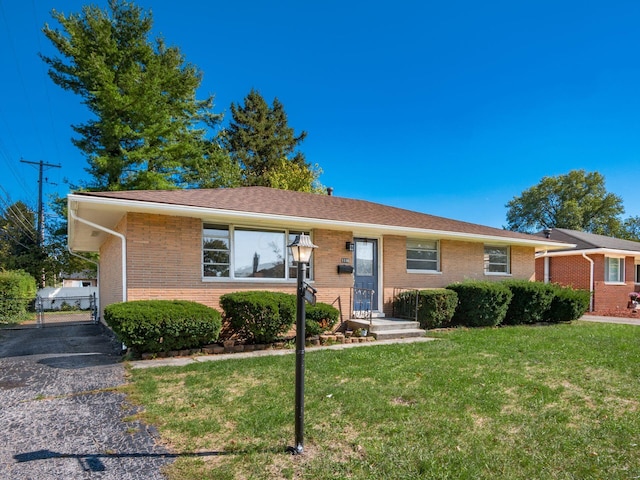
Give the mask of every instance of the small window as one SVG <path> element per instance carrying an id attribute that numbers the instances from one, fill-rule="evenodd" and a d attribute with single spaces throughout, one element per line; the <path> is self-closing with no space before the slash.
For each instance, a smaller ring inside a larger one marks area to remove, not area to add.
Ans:
<path id="1" fill-rule="evenodd" d="M 636 264 L 635 267 L 635 283 L 640 283 L 640 264 Z"/>
<path id="2" fill-rule="evenodd" d="M 614 283 L 624 283 L 625 276 L 624 273 L 624 258 L 605 257 L 605 282 Z"/>
<path id="3" fill-rule="evenodd" d="M 227 226 L 223 226 L 208 224 L 203 225 L 203 273 L 205 277 L 229 277 L 230 267 L 230 251 L 229 230 Z"/>
<path id="4" fill-rule="evenodd" d="M 407 239 L 406 244 L 406 268 L 411 271 L 426 272 L 435 272 L 439 271 L 439 242 L 436 240 L 429 240 Z"/>
<path id="5" fill-rule="evenodd" d="M 355 247 L 356 255 L 355 274 L 358 276 L 374 276 L 374 243 L 370 243 L 366 241 L 357 240 Z"/>
<path id="6" fill-rule="evenodd" d="M 507 246 L 495 246 L 485 245 L 484 250 L 484 270 L 485 274 L 510 274 L 510 248 Z"/>

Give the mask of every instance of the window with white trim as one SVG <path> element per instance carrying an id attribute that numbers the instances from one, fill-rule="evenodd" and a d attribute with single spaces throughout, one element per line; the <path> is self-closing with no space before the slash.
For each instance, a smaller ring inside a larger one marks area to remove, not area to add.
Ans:
<path id="1" fill-rule="evenodd" d="M 640 264 L 636 263 L 635 266 L 635 282 L 636 284 L 640 283 Z"/>
<path id="2" fill-rule="evenodd" d="M 211 224 L 203 224 L 203 277 L 230 277 L 230 239 L 228 226 L 224 226 Z"/>
<path id="3" fill-rule="evenodd" d="M 510 274 L 510 247 L 507 246 L 484 245 L 484 274 Z"/>
<path id="4" fill-rule="evenodd" d="M 285 280 L 297 278 L 297 267 L 294 263 L 287 245 L 291 243 L 300 232 L 281 230 L 275 230 L 227 225 L 220 225 L 203 223 L 203 278 L 223 278 L 244 280 L 261 279 Z M 307 268 L 307 278 L 311 278 L 310 272 L 311 268 Z"/>
<path id="5" fill-rule="evenodd" d="M 605 282 L 610 283 L 624 283 L 625 279 L 625 275 L 624 268 L 625 259 L 618 257 L 605 257 Z"/>
<path id="6" fill-rule="evenodd" d="M 439 241 L 435 240 L 413 239 L 407 238 L 406 243 L 406 267 L 409 272 L 439 272 Z"/>

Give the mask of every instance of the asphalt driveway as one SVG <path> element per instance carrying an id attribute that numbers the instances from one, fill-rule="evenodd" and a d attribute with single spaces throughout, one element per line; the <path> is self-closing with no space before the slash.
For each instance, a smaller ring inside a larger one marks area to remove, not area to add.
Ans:
<path id="1" fill-rule="evenodd" d="M 103 332 L 99 325 L 74 325 L 24 329 L 0 330 L 0 478 L 13 480 L 66 479 L 163 479 L 160 469 L 173 461 L 173 456 L 156 442 L 157 437 L 153 429 L 137 421 L 126 421 L 137 410 L 127 403 L 124 395 L 111 390 L 125 383 L 125 370 L 120 361 L 119 344 Z"/>

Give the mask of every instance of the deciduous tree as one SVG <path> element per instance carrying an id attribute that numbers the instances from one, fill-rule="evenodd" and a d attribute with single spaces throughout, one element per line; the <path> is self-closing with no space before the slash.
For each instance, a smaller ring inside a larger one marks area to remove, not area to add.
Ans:
<path id="1" fill-rule="evenodd" d="M 517 231 L 530 233 L 547 228 L 564 228 L 618 237 L 621 227 L 620 215 L 624 212 L 622 199 L 616 195 L 606 191 L 604 177 L 598 172 L 586 172 L 582 170 L 573 170 L 567 174 L 553 177 L 545 177 L 536 185 L 528 189 L 507 203 L 507 229 Z"/>
<path id="2" fill-rule="evenodd" d="M 23 202 L 19 201 L 6 207 L 0 214 L 0 267 L 6 270 L 24 270 L 35 278 L 41 278 L 46 258 L 44 251 L 38 244 L 38 238 L 36 226 L 36 213 Z"/>

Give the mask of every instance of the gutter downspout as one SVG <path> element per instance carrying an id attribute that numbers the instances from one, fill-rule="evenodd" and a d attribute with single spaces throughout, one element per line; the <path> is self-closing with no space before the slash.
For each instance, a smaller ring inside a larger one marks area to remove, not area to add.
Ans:
<path id="1" fill-rule="evenodd" d="M 594 261 L 590 258 L 584 253 L 582 253 L 582 257 L 589 261 L 590 265 L 590 278 L 589 282 L 590 298 L 590 312 L 593 312 L 593 304 L 594 298 L 593 300 L 594 292 Z"/>
<path id="2" fill-rule="evenodd" d="M 81 218 L 77 216 L 72 208 L 69 208 L 69 212 L 72 218 L 73 219 L 79 222 L 117 237 L 121 239 L 122 245 L 122 301 L 127 302 L 127 274 L 126 257 L 127 259 L 126 250 L 126 239 L 124 235 L 115 231 Z"/>
<path id="3" fill-rule="evenodd" d="M 543 257 L 544 269 L 544 276 L 543 280 L 545 284 L 548 284 L 550 280 L 550 258 L 547 256 L 545 251 L 545 256 Z"/>

